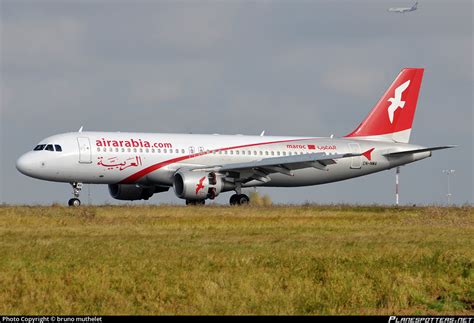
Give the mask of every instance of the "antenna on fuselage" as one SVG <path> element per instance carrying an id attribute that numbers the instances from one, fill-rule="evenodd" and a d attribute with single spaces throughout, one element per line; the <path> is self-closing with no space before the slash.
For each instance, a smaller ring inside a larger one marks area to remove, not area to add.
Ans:
<path id="1" fill-rule="evenodd" d="M 265 132 L 265 130 L 263 130 L 260 135 L 260 136 L 264 136 Z"/>
<path id="2" fill-rule="evenodd" d="M 80 134 L 82 132 L 83 128 L 83 127 L 82 125 L 78 131 Z"/>

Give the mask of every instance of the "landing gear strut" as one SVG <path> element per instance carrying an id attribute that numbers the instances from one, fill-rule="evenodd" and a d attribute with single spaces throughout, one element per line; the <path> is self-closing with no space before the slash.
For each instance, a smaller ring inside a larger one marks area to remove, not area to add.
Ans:
<path id="1" fill-rule="evenodd" d="M 235 194 L 231 196 L 230 201 L 230 205 L 247 205 L 249 202 L 250 201 L 248 196 L 244 194 Z"/>
<path id="2" fill-rule="evenodd" d="M 73 188 L 73 194 L 74 198 L 71 198 L 68 202 L 68 204 L 69 206 L 78 207 L 81 205 L 81 201 L 79 199 L 80 192 L 82 188 L 83 184 L 81 183 L 75 182 L 71 183 L 71 184 Z"/>

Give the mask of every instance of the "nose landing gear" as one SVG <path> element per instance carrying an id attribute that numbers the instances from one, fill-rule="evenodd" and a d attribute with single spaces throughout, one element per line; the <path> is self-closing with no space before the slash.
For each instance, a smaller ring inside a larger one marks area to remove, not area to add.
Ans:
<path id="1" fill-rule="evenodd" d="M 81 201 L 79 199 L 80 192 L 82 188 L 83 184 L 81 183 L 75 182 L 71 183 L 71 184 L 73 188 L 73 194 L 74 198 L 71 198 L 68 202 L 68 204 L 69 206 L 78 207 L 81 205 Z"/>

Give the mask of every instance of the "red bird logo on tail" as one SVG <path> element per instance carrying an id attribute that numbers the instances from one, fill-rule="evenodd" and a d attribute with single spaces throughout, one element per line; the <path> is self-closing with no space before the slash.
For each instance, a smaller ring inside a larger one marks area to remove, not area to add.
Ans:
<path id="1" fill-rule="evenodd" d="M 202 184 L 206 177 L 205 176 L 200 179 L 198 184 L 196 184 L 196 196 L 198 193 L 201 189 L 204 189 L 204 185 Z"/>

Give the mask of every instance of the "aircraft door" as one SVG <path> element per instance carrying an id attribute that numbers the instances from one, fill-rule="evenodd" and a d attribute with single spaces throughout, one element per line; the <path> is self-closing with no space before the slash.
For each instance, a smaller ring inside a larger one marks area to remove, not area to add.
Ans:
<path id="1" fill-rule="evenodd" d="M 79 163 L 92 163 L 91 148 L 89 138 L 85 137 L 79 137 L 77 138 L 79 150 Z"/>
<path id="2" fill-rule="evenodd" d="M 362 158 L 361 156 L 357 156 L 355 157 L 351 157 L 351 164 L 350 168 L 353 169 L 360 169 L 362 165 Z M 351 153 L 358 154 L 360 154 L 361 153 L 360 146 L 358 143 L 349 143 L 349 145 Z"/>

